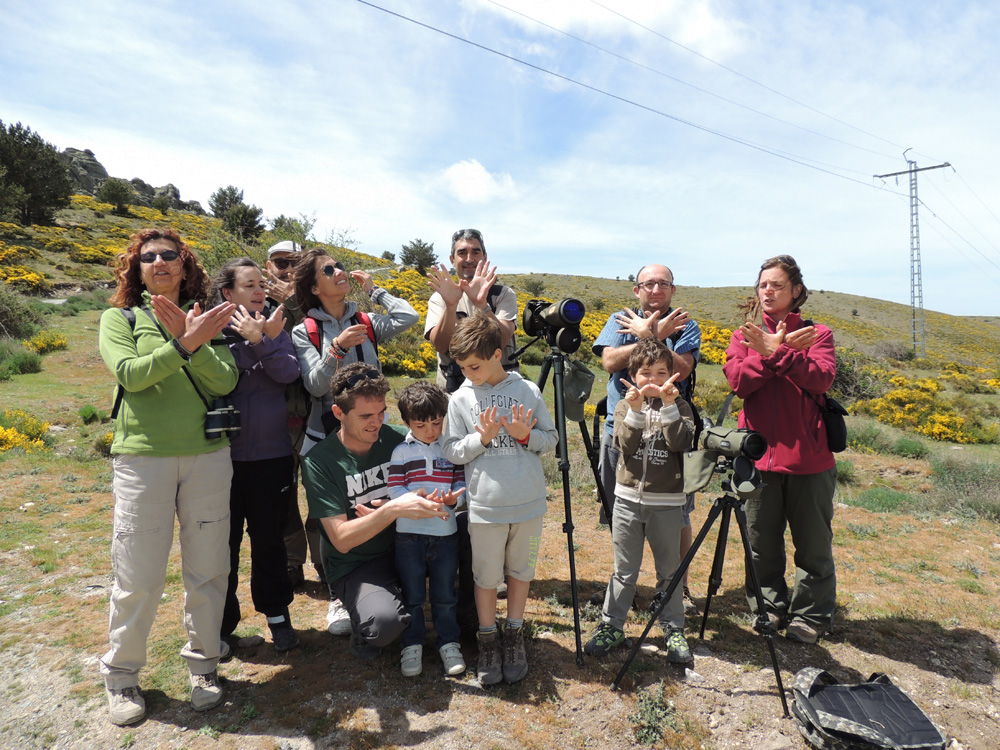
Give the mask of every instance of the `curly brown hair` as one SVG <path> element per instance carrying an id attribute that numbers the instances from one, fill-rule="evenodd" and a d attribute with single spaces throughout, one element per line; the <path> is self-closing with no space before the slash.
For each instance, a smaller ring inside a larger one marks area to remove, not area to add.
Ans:
<path id="1" fill-rule="evenodd" d="M 142 305 L 142 293 L 145 287 L 141 279 L 141 265 L 140 256 L 144 245 L 152 240 L 163 239 L 172 242 L 178 251 L 185 270 L 185 276 L 180 289 L 181 298 L 205 304 L 209 282 L 208 275 L 189 247 L 173 228 L 145 228 L 131 235 L 127 248 L 115 258 L 113 271 L 116 284 L 115 292 L 109 301 L 110 306 L 125 308 Z"/>
<path id="2" fill-rule="evenodd" d="M 357 362 L 349 365 L 335 374 L 331 380 L 331 392 L 334 398 L 334 402 L 345 414 L 353 409 L 357 398 L 362 397 L 373 399 L 384 398 L 391 389 L 389 382 L 375 366 L 362 362 Z"/>

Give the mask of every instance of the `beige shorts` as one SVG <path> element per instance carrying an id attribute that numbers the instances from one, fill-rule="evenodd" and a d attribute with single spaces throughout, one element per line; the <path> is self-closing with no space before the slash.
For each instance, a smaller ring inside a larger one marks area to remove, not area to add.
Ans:
<path id="1" fill-rule="evenodd" d="M 538 557 L 543 526 L 543 516 L 535 519 L 515 524 L 487 523 L 469 523 L 469 531 L 472 547 L 472 569 L 476 585 L 485 589 L 495 589 L 503 582 L 505 574 L 517 580 L 527 582 L 533 580 Z"/>

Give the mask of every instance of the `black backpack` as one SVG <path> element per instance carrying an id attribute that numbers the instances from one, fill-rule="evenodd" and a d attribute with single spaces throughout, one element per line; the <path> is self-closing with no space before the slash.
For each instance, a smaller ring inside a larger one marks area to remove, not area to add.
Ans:
<path id="1" fill-rule="evenodd" d="M 808 666 L 797 673 L 791 687 L 793 695 L 792 714 L 798 729 L 807 743 L 818 750 L 872 750 L 881 748 L 895 750 L 945 750 L 948 740 L 924 712 L 897 686 L 883 673 L 874 673 L 867 682 L 851 685 L 840 684 L 829 672 Z"/>

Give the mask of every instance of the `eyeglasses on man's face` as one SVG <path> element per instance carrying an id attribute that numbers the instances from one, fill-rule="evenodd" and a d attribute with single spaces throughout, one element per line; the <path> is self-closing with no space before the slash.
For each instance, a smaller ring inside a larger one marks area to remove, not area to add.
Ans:
<path id="1" fill-rule="evenodd" d="M 157 256 L 161 257 L 164 262 L 169 262 L 177 260 L 180 256 L 180 254 L 177 250 L 167 249 L 169 250 L 143 252 L 139 257 L 142 263 L 151 264 L 155 262 Z"/>
<path id="2" fill-rule="evenodd" d="M 650 280 L 643 282 L 637 282 L 637 286 L 648 292 L 651 292 L 655 290 L 657 286 L 663 289 L 667 289 L 673 287 L 673 282 L 665 280 Z"/>
<path id="3" fill-rule="evenodd" d="M 274 258 L 270 261 L 278 270 L 285 270 L 292 266 L 296 263 L 296 258 Z"/>
<path id="4" fill-rule="evenodd" d="M 337 269 L 346 273 L 346 269 L 343 263 L 337 261 L 323 266 L 322 270 L 325 276 L 330 277 L 334 276 Z"/>

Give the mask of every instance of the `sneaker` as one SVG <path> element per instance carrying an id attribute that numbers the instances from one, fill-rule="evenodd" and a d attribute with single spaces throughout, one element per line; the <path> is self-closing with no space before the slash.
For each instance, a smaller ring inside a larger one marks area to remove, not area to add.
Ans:
<path id="1" fill-rule="evenodd" d="M 332 635 L 351 635 L 351 626 L 350 615 L 339 599 L 332 599 L 329 605 L 326 619 L 327 623 L 327 631 Z"/>
<path id="2" fill-rule="evenodd" d="M 585 644 L 584 649 L 585 653 L 594 656 L 603 656 L 610 652 L 612 648 L 625 645 L 626 638 L 623 630 L 615 626 L 608 622 L 602 622 L 592 638 Z"/>
<path id="3" fill-rule="evenodd" d="M 360 635 L 352 630 L 349 643 L 349 649 L 352 655 L 361 660 L 373 660 L 382 654 L 382 648 L 371 644 Z"/>
<path id="4" fill-rule="evenodd" d="M 770 609 L 767 613 L 767 619 L 773 633 L 777 633 L 785 628 L 785 618 L 781 613 Z M 755 627 L 760 633 L 763 630 Z"/>
<path id="5" fill-rule="evenodd" d="M 146 715 L 145 701 L 138 686 L 132 686 L 120 689 L 106 688 L 107 697 L 109 706 L 109 714 L 111 722 L 118 726 L 127 726 L 141 721 Z"/>
<path id="6" fill-rule="evenodd" d="M 213 671 L 205 674 L 190 674 L 190 683 L 192 688 L 191 697 L 192 708 L 197 711 L 204 711 L 214 708 L 223 702 L 225 696 L 224 691 L 220 683 L 217 671 Z"/>
<path id="7" fill-rule="evenodd" d="M 820 631 L 816 628 L 800 618 L 794 618 L 788 625 L 785 632 L 786 638 L 793 641 L 808 644 L 816 644 L 820 636 Z"/>
<path id="8" fill-rule="evenodd" d="M 271 628 L 272 641 L 276 652 L 285 652 L 297 647 L 300 642 L 299 637 L 294 629 L 290 626 Z"/>
<path id="9" fill-rule="evenodd" d="M 477 639 L 479 646 L 479 653 L 477 669 L 477 676 L 482 686 L 495 684 L 501 681 L 503 676 L 502 669 L 502 646 L 500 633 L 495 630 L 488 632 L 481 631 L 477 633 Z"/>
<path id="10" fill-rule="evenodd" d="M 519 627 L 505 627 L 503 633 L 502 673 L 505 681 L 509 683 L 515 683 L 523 679 L 528 671 L 524 641 L 524 630 L 523 625 Z"/>
<path id="11" fill-rule="evenodd" d="M 413 677 L 419 675 L 422 670 L 422 645 L 411 645 L 403 648 L 401 654 L 401 671 L 403 676 L 408 677 Z"/>
<path id="12" fill-rule="evenodd" d="M 667 651 L 667 658 L 670 663 L 679 664 L 691 664 L 694 660 L 682 630 L 671 628 L 665 635 Z"/>
<path id="13" fill-rule="evenodd" d="M 446 643 L 438 649 L 443 665 L 445 674 L 449 676 L 455 676 L 464 673 L 466 669 L 466 665 L 458 642 Z"/>
<path id="14" fill-rule="evenodd" d="M 683 600 L 684 610 L 686 615 L 697 616 L 699 613 L 698 607 L 694 600 L 688 587 L 684 585 L 683 590 Z"/>

